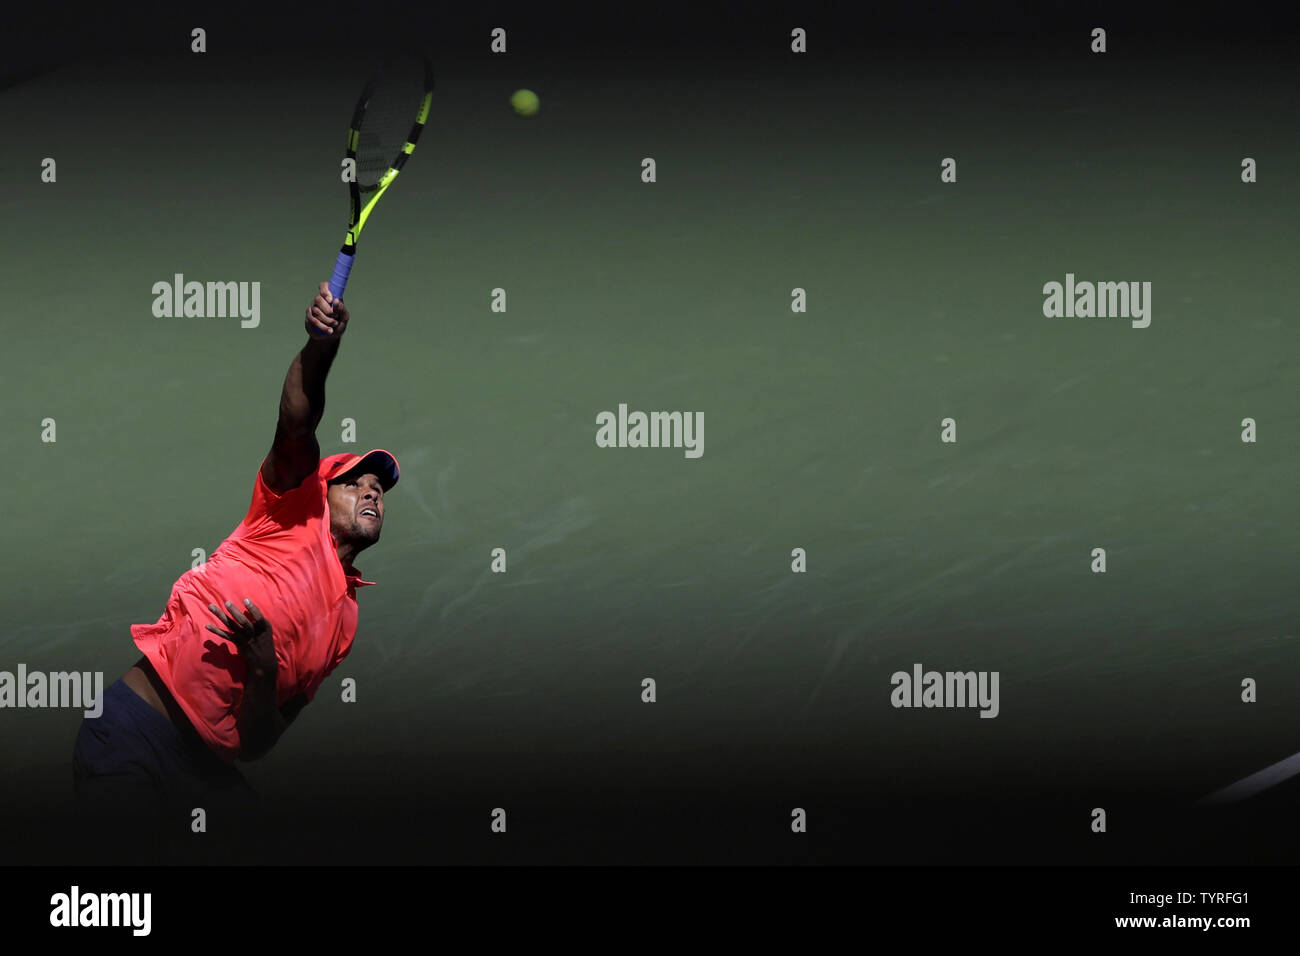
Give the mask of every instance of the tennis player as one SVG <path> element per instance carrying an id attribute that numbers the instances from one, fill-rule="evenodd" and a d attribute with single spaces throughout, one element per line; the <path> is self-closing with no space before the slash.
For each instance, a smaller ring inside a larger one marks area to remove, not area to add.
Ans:
<path id="1" fill-rule="evenodd" d="M 144 656 L 105 692 L 102 716 L 82 721 L 74 749 L 74 784 L 82 806 L 143 812 L 256 806 L 256 796 L 234 763 L 265 756 L 351 649 L 357 625 L 356 589 L 370 584 L 352 564 L 356 556 L 379 540 L 385 513 L 385 496 L 399 480 L 399 466 L 393 455 L 379 448 L 363 455 L 344 453 L 322 459 L 315 432 L 324 412 L 326 378 L 350 319 L 348 309 L 323 283 L 306 313 L 309 341 L 294 358 L 285 377 L 274 441 L 256 476 L 248 513 L 205 563 L 184 573 L 175 583 L 163 615 L 155 624 L 132 626 L 132 639 Z"/>

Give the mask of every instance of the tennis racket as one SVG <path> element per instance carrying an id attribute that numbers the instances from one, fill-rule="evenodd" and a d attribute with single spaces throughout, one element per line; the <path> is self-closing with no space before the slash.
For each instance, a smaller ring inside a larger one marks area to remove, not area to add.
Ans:
<path id="1" fill-rule="evenodd" d="M 350 195 L 348 229 L 344 243 L 338 255 L 329 284 L 331 295 L 338 299 L 344 293 L 354 261 L 359 236 L 377 204 L 395 180 L 413 152 L 428 117 L 434 85 L 432 67 L 427 58 L 420 56 L 403 56 L 390 59 L 369 78 L 354 108 L 347 140 L 347 158 L 353 161 L 355 173 L 348 185 Z"/>

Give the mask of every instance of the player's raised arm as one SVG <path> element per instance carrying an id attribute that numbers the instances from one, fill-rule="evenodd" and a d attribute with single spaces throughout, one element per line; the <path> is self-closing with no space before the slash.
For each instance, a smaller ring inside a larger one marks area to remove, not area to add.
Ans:
<path id="1" fill-rule="evenodd" d="M 324 412 L 325 400 L 325 381 L 349 319 L 349 313 L 342 299 L 334 299 L 325 283 L 321 283 L 317 294 L 307 311 L 305 325 L 309 334 L 309 341 L 294 357 L 284 381 L 275 436 L 272 447 L 262 466 L 262 478 L 273 491 L 285 491 L 295 488 L 318 467 L 320 451 L 315 432 Z"/>

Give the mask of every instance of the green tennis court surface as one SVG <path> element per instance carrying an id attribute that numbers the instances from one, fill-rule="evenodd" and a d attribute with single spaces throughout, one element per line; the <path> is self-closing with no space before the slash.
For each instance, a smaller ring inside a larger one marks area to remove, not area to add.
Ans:
<path id="1" fill-rule="evenodd" d="M 332 843 L 264 852 L 334 862 L 683 860 L 971 862 L 1293 858 L 1295 843 L 1249 827 L 1205 850 L 1172 820 L 1196 799 L 1300 751 L 1294 394 L 1297 143 L 1285 66 L 1264 60 L 1211 76 L 1192 59 L 1089 79 L 1090 62 L 879 62 L 813 67 L 518 57 L 505 77 L 484 61 L 444 62 L 420 151 L 368 226 L 346 297 L 353 319 L 329 380 L 322 453 L 342 452 L 341 420 L 355 421 L 356 448 L 387 447 L 402 461 L 381 543 L 357 560 L 367 580 L 355 648 L 337 676 L 358 681 L 358 703 L 343 705 L 327 686 L 270 757 L 245 769 L 277 814 L 328 825 Z M 314 285 L 327 277 L 347 210 L 337 164 L 358 76 L 212 56 L 66 69 L 0 92 L 23 145 L 0 153 L 7 223 L 3 443 L 10 464 L 0 668 L 101 670 L 111 683 L 135 660 L 128 625 L 155 620 L 196 547 L 212 551 L 243 516 Z M 75 711 L 4 711 L 1 839 L 19 861 L 80 859 L 90 851 L 67 836 Z M 917 664 L 940 671 L 998 671 L 1001 711 L 892 708 L 890 674 Z M 619 407 L 704 413 L 704 451 L 597 448 L 596 415 Z M 1152 282 L 1152 322 L 1042 316 L 1043 283 L 1079 279 Z M 197 281 L 260 282 L 260 320 L 154 317 L 150 287 L 178 273 Z M 53 117 L 92 83 L 129 93 L 69 124 Z M 507 95 L 525 82 L 542 96 L 538 117 L 513 116 Z M 491 808 L 511 812 L 511 843 L 489 842 Z M 809 810 L 808 840 L 790 848 L 791 808 Z M 1259 160 L 1260 182 L 1239 182 L 1241 157 Z M 1093 807 L 1108 809 L 1109 833 L 1088 832 Z M 939 183 L 939 161 L 957 159 L 958 183 Z M 56 184 L 38 181 L 45 156 L 58 160 Z M 492 549 L 507 550 L 507 574 L 489 572 Z M 791 549 L 807 549 L 807 573 L 791 573 Z M 1259 682 L 1258 703 L 1240 702 L 1245 677 Z M 1106 548 L 1107 573 L 1091 574 L 1092 549 Z M 957 443 L 940 442 L 940 421 L 956 419 Z M 790 312 L 793 288 L 807 290 L 808 312 Z M 658 682 L 658 703 L 640 702 L 645 677 Z M 1245 417 L 1259 423 L 1256 444 L 1239 440 Z M 657 183 L 639 180 L 645 156 L 657 160 Z M 44 418 L 57 421 L 57 443 L 39 441 Z M 257 860 L 270 845 L 220 851 Z"/>

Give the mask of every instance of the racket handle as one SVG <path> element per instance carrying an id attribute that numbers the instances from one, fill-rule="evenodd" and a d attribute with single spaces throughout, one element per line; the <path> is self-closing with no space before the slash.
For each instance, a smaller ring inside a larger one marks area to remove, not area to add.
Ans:
<path id="1" fill-rule="evenodd" d="M 329 287 L 332 297 L 338 298 L 343 296 L 354 260 L 354 255 L 340 251 L 329 283 Z"/>

